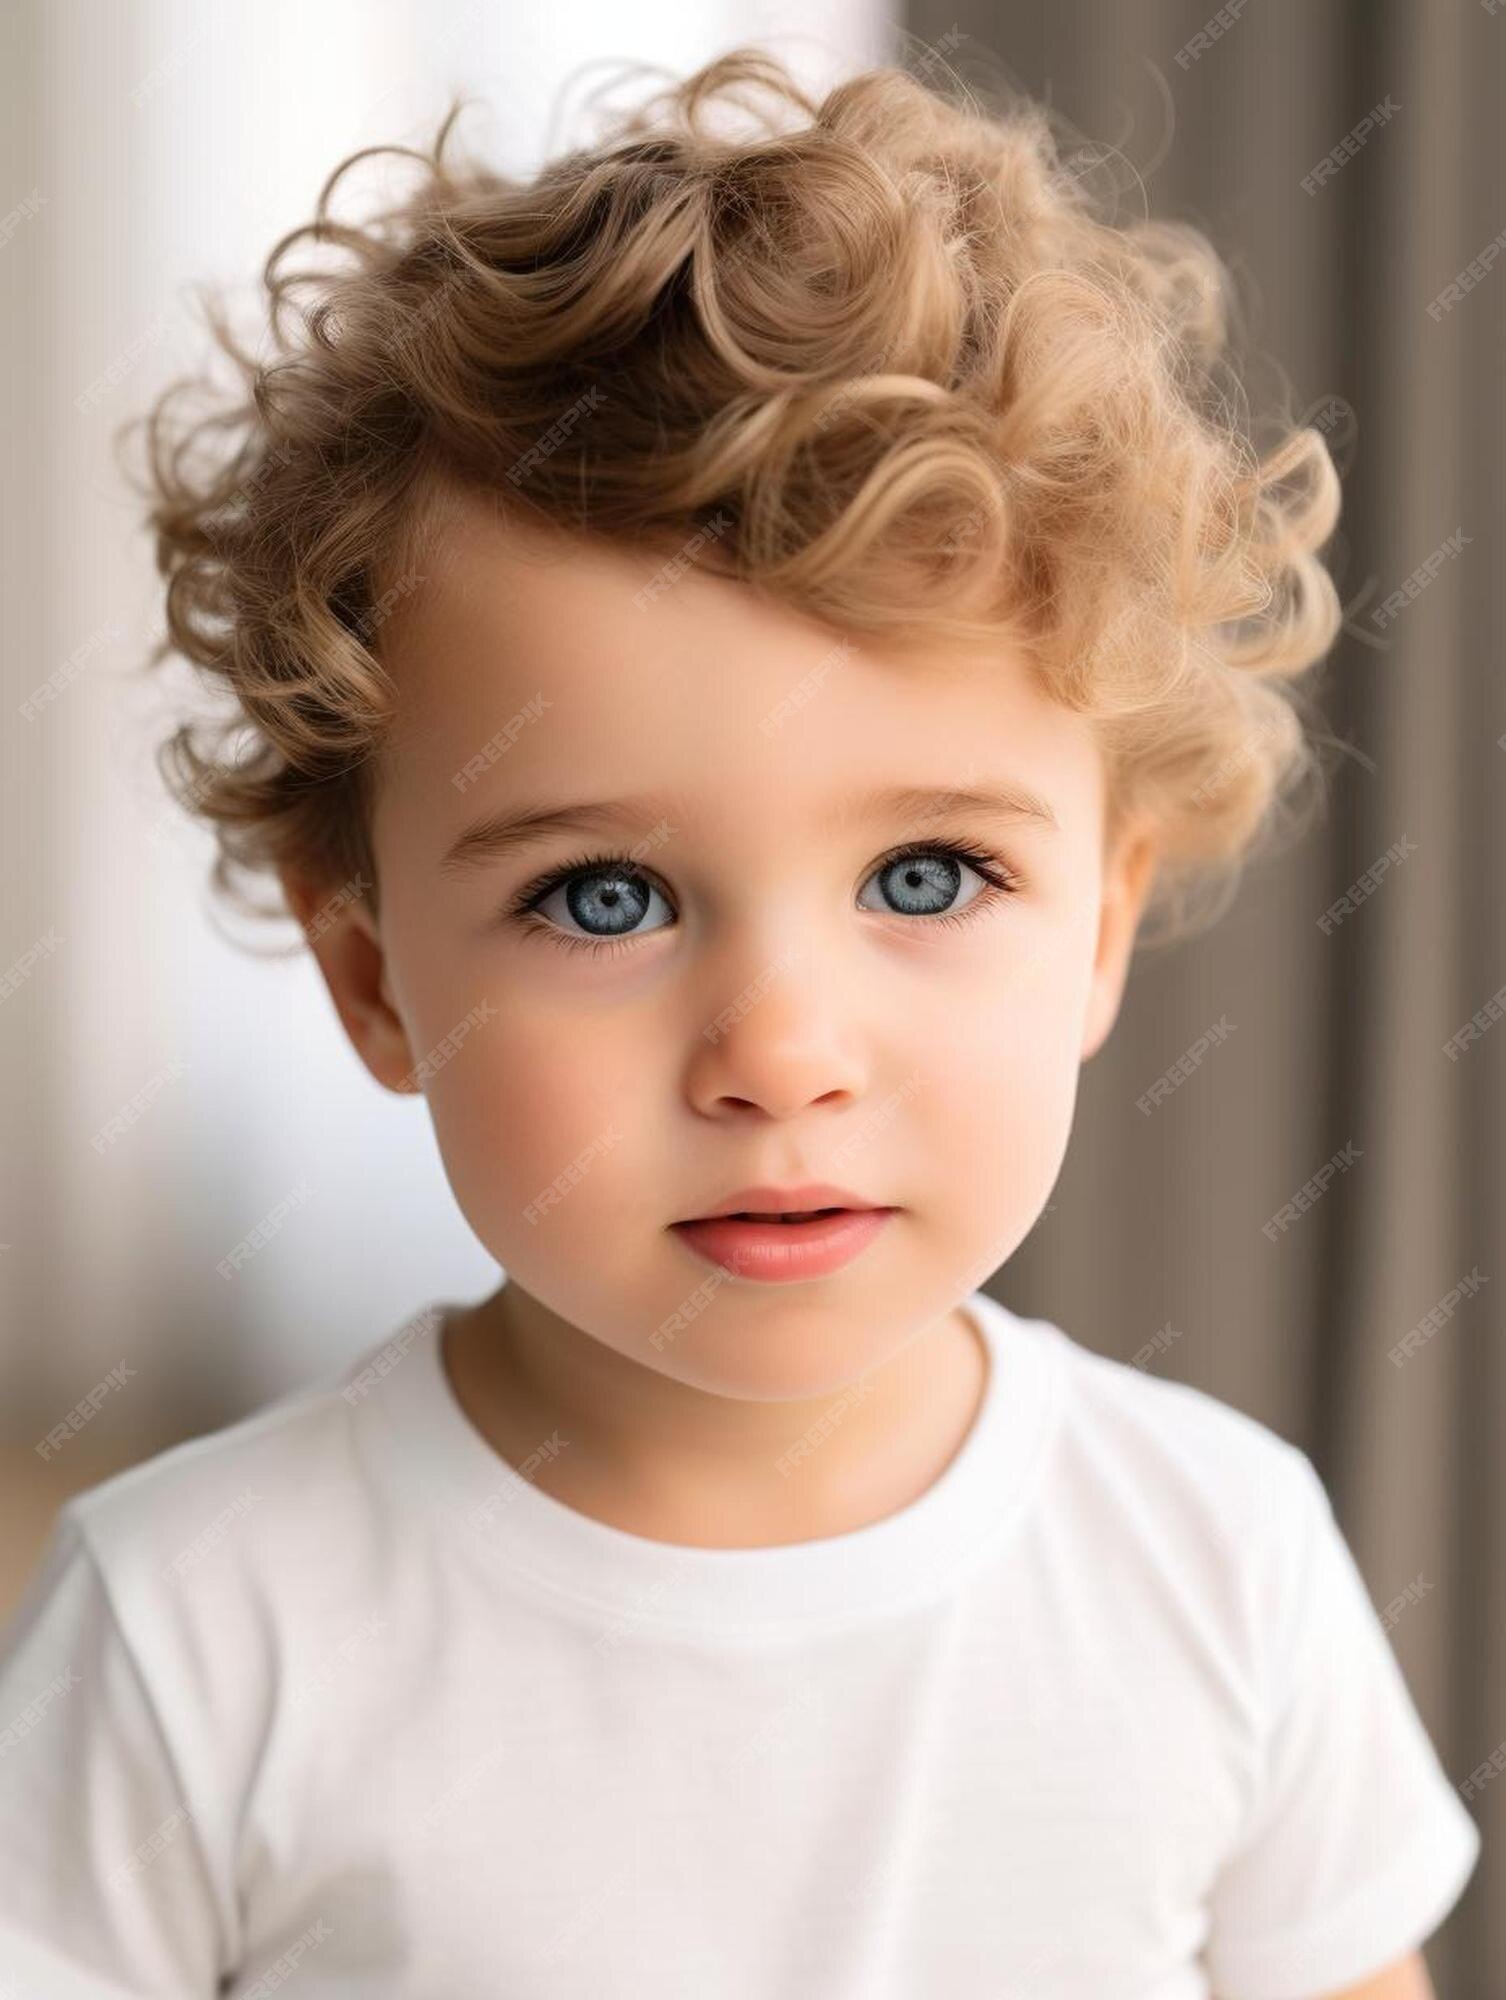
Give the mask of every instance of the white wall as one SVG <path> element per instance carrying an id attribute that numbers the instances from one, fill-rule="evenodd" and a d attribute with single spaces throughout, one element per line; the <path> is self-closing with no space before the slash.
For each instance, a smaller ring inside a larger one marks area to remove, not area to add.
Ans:
<path id="1" fill-rule="evenodd" d="M 325 175 L 360 145 L 427 142 L 452 90 L 475 97 L 456 137 L 517 172 L 590 133 L 572 119 L 612 58 L 636 58 L 679 72 L 744 39 L 774 46 L 814 85 L 889 54 L 886 9 L 874 0 L 809 5 L 587 6 L 543 10 L 459 0 L 26 0 L 0 19 L 0 284 L 4 453 L 0 726 L 0 1410 L 12 1442 L 36 1436 L 121 1360 L 136 1372 L 97 1420 L 197 1421 L 254 1405 L 377 1339 L 430 1298 L 479 1296 L 497 1276 L 450 1197 L 422 1098 L 397 1100 L 372 1083 L 346 1042 L 310 958 L 256 960 L 224 937 L 204 886 L 210 843 L 166 802 L 152 759 L 169 692 L 192 685 L 185 668 L 135 672 L 162 623 L 150 546 L 118 468 L 111 437 L 170 377 L 210 361 L 195 289 L 223 283 L 254 331 L 259 266 L 278 235 L 308 218 Z M 283 1202 L 283 1223 L 229 1283 L 215 1265 Z"/>

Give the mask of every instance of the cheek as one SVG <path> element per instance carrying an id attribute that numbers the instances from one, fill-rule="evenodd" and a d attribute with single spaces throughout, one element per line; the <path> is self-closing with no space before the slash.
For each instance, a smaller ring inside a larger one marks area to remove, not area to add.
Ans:
<path id="1" fill-rule="evenodd" d="M 1044 1040 L 1015 1032 L 1023 1025 L 1013 1019 L 996 1022 L 969 1047 L 961 1042 L 953 1044 L 943 1069 L 934 1072 L 919 1099 L 917 1138 L 932 1163 L 928 1178 L 945 1180 L 973 1219 L 1040 1211 L 1060 1168 L 1070 1135 L 1079 1071 L 1072 1049 L 1059 1032 Z"/>
<path id="2" fill-rule="evenodd" d="M 616 1047 L 611 1020 L 594 1021 L 588 1039 L 561 1034 L 558 1022 L 538 1012 L 509 1010 L 494 1003 L 494 1014 L 461 1055 L 433 1078 L 427 1094 L 439 1148 L 455 1196 L 480 1239 L 506 1265 L 508 1245 L 555 1240 L 593 1227 L 605 1212 L 619 1208 L 624 1183 L 641 1153 L 646 1073 L 642 1051 Z"/>
<path id="3" fill-rule="evenodd" d="M 948 1253 L 965 1260 L 980 1243 L 1001 1244 L 999 1262 L 1036 1221 L 1056 1180 L 1071 1133 L 1090 960 L 1089 940 L 1069 926 L 1044 925 L 1002 933 L 996 949 L 959 951 L 949 977 L 896 978 L 894 1017 L 871 1044 L 873 1108 L 852 1168 L 927 1212 L 928 1228 L 946 1235 Z M 488 1018 L 430 1078 L 426 1093 L 445 1172 L 470 1227 L 500 1264 L 522 1276 L 540 1259 L 572 1265 L 585 1247 L 621 1237 L 636 1217 L 659 1226 L 684 1122 L 673 1035 L 646 1048 L 640 1011 L 592 1006 L 588 1025 L 576 1034 L 557 1003 L 502 1001 L 497 981 L 487 996 Z M 444 979 L 431 955 L 423 994 L 409 993 L 432 1047 L 466 1011 L 456 998 L 470 983 Z"/>
<path id="4" fill-rule="evenodd" d="M 993 1230 L 1032 1227 L 1056 1181 L 1069 1141 L 1079 1080 L 1082 1026 L 1088 976 L 1085 954 L 1075 939 L 1058 939 L 957 986 L 948 1007 L 946 1035 L 928 1038 L 930 1052 L 919 1056 L 913 1125 L 916 1141 L 931 1164 L 928 1178 L 947 1182 L 958 1222 L 986 1236 Z"/>

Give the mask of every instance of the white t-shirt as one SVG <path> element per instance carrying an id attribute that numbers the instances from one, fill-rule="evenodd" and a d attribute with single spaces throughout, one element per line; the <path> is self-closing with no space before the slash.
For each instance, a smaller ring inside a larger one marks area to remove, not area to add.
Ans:
<path id="1" fill-rule="evenodd" d="M 1480 1835 L 1437 1759 L 1311 1462 L 1270 1429 L 1200 1391 L 1147 1375 L 973 1293 L 991 1362 L 979 1415 L 942 1477 L 903 1510 L 855 1531 L 800 1544 L 721 1550 L 660 1543 L 604 1525 L 554 1499 L 489 1447 L 453 1398 L 430 1306 L 348 1369 L 110 1479 L 68 1503 L 0 1652 L 0 1972 L 37 1999 L 293 1994 L 302 2000 L 1001 2000 L 1303 2000 L 1362 1978 L 1424 1940 L 1453 1905 L 1476 1863 Z"/>

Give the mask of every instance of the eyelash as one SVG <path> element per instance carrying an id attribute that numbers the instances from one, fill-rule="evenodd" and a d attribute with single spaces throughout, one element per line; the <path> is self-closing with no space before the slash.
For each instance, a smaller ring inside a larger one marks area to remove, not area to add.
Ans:
<path id="1" fill-rule="evenodd" d="M 636 936 L 608 939 L 591 939 L 563 931 L 548 919 L 538 915 L 536 906 L 573 876 L 600 868 L 624 868 L 649 881 L 655 878 L 626 855 L 595 852 L 560 865 L 527 885 L 504 909 L 504 918 L 518 922 L 524 930 L 545 933 L 550 941 L 568 950 L 586 950 L 605 957 L 633 947 L 639 940 Z M 871 873 L 876 873 L 904 859 L 940 854 L 966 862 L 979 873 L 990 887 L 978 893 L 963 910 L 907 920 L 913 923 L 962 925 L 992 908 L 1001 897 L 1016 894 L 1023 885 L 1017 875 L 995 855 L 963 844 L 944 840 L 903 846 L 878 859 Z"/>

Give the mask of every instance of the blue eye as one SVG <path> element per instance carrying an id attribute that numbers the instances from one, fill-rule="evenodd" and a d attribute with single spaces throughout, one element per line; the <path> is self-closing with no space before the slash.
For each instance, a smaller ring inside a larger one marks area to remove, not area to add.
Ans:
<path id="1" fill-rule="evenodd" d="M 629 856 L 593 854 L 559 866 L 521 891 L 503 914 L 527 930 L 539 930 L 564 948 L 584 948 L 600 954 L 624 949 L 636 939 L 668 926 L 642 923 L 657 901 L 668 910 L 667 900 L 655 882 Z M 1021 887 L 1017 877 L 994 856 L 950 841 L 906 847 L 881 860 L 862 886 L 878 882 L 889 901 L 875 912 L 955 925 L 969 921 Z M 964 866 L 984 884 L 960 906 L 952 901 L 965 885 Z M 560 927 L 566 920 L 582 927 L 578 933 Z M 556 900 L 564 906 L 552 913 L 545 907 Z"/>
<path id="2" fill-rule="evenodd" d="M 632 935 L 643 935 L 642 920 L 656 901 L 668 908 L 660 891 L 630 861 L 607 858 L 558 872 L 524 907 L 530 912 L 541 913 L 551 923 L 561 920 L 543 908 L 558 899 L 564 903 L 564 914 L 588 934 L 585 940 L 567 931 L 560 935 L 568 942 L 608 943 Z"/>
<path id="3" fill-rule="evenodd" d="M 953 899 L 964 884 L 962 858 L 950 851 L 934 850 L 914 850 L 883 863 L 868 880 L 882 885 L 882 894 L 896 900 L 891 906 L 896 914 L 932 917 L 953 914 Z M 954 912 L 959 915 L 976 901 L 975 895 Z"/>

